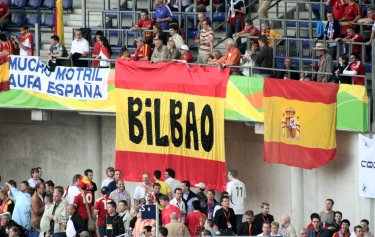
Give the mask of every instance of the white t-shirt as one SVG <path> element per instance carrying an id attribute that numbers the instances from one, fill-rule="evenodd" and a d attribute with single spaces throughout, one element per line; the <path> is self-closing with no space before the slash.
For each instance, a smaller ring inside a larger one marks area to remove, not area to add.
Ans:
<path id="1" fill-rule="evenodd" d="M 66 232 L 66 236 L 68 237 L 72 237 L 76 236 L 76 231 L 73 223 L 71 219 L 70 220 L 70 216 L 68 222 L 67 220 Z"/>
<path id="2" fill-rule="evenodd" d="M 30 187 L 35 188 L 36 185 L 39 181 L 40 183 L 40 180 L 36 180 L 36 182 L 34 179 L 30 178 L 28 181 Z"/>
<path id="3" fill-rule="evenodd" d="M 242 182 L 237 179 L 233 179 L 233 180 L 228 182 L 227 185 L 227 192 L 229 193 L 230 197 L 230 206 L 234 211 L 236 215 L 243 215 L 245 211 L 244 208 L 244 200 L 246 197 L 246 191 L 244 183 Z"/>
<path id="4" fill-rule="evenodd" d="M 170 188 L 172 193 L 174 193 L 174 192 L 176 188 L 180 188 L 180 181 L 177 180 L 173 178 L 169 177 L 170 178 L 167 178 L 164 182 L 169 185 Z"/>
<path id="5" fill-rule="evenodd" d="M 80 192 L 79 188 L 76 186 L 69 186 L 67 190 L 67 194 L 66 195 L 66 190 L 64 195 L 66 200 L 68 204 L 73 204 L 75 196 Z"/>
<path id="6" fill-rule="evenodd" d="M 113 178 L 108 178 L 108 177 L 102 181 L 101 185 L 102 189 L 103 187 L 107 187 L 109 184 L 109 183 L 113 181 Z"/>
<path id="7" fill-rule="evenodd" d="M 141 198 L 146 198 L 146 188 L 142 185 L 138 185 L 135 189 L 134 196 L 132 197 L 136 200 L 139 200 Z M 151 191 L 152 190 L 149 190 L 149 194 Z M 151 186 L 148 188 L 151 189 Z"/>
<path id="8" fill-rule="evenodd" d="M 28 38 L 22 42 L 23 45 L 29 48 L 29 50 L 25 50 L 20 47 L 19 55 L 22 56 L 29 56 L 29 51 L 31 47 L 31 43 L 29 39 Z"/>
<path id="9" fill-rule="evenodd" d="M 89 50 L 89 44 L 87 40 L 83 38 L 79 40 L 75 39 L 72 41 L 71 48 L 71 54 L 77 53 L 84 54 L 86 51 L 88 54 Z"/>

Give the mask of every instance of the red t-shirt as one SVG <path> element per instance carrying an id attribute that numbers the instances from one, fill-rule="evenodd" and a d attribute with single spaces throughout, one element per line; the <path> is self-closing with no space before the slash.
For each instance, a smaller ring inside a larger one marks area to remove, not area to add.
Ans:
<path id="1" fill-rule="evenodd" d="M 10 55 L 14 54 L 14 48 L 12 43 L 11 43 L 8 39 L 5 43 L 0 45 L 0 51 L 2 52 L 6 52 Z"/>
<path id="2" fill-rule="evenodd" d="M 147 57 L 145 56 L 150 57 L 151 55 L 151 49 L 149 45 L 145 43 L 143 46 L 144 47 L 137 47 L 135 54 L 135 55 L 137 59 Z"/>
<path id="3" fill-rule="evenodd" d="M 9 9 L 7 5 L 5 3 L 1 2 L 0 3 L 0 17 L 1 19 L 4 15 L 8 13 Z"/>
<path id="4" fill-rule="evenodd" d="M 333 11 L 334 19 L 339 20 L 343 17 L 344 10 L 344 6 L 341 2 L 341 0 L 332 0 L 330 3 L 330 4 L 332 7 Z"/>
<path id="5" fill-rule="evenodd" d="M 349 4 L 345 6 L 345 11 L 344 9 L 343 17 L 345 17 L 345 20 L 350 21 L 354 20 L 359 14 L 360 16 L 360 9 L 358 4 L 356 3 L 352 3 L 354 4 Z"/>
<path id="6" fill-rule="evenodd" d="M 97 211 L 98 211 L 98 215 L 97 224 L 99 227 L 102 227 L 104 224 L 105 219 L 108 213 L 106 208 L 107 202 L 113 200 L 108 197 L 102 197 L 98 199 L 97 199 L 94 206 L 94 210 Z"/>
<path id="7" fill-rule="evenodd" d="M 357 71 L 357 75 L 365 75 L 365 71 L 363 63 L 361 61 L 357 61 L 357 63 L 351 63 L 349 67 L 351 71 Z M 357 85 L 364 85 L 364 77 L 354 77 L 353 75 L 352 80 L 352 84 Z"/>
<path id="8" fill-rule="evenodd" d="M 153 21 L 150 19 L 146 20 L 146 21 L 142 19 L 140 19 L 137 24 L 139 26 L 137 27 L 143 28 L 147 28 L 152 29 L 151 26 L 153 25 Z M 149 31 L 144 33 L 146 41 L 147 40 L 151 40 L 153 36 L 152 31 Z"/>
<path id="9" fill-rule="evenodd" d="M 177 207 L 173 205 L 169 205 L 169 207 L 168 208 L 164 208 L 162 212 L 162 221 L 163 227 L 171 222 L 170 217 L 170 216 L 173 212 L 177 213 L 178 217 L 178 219 L 181 219 L 182 217 L 182 215 L 180 211 Z"/>
<path id="10" fill-rule="evenodd" d="M 361 54 L 362 52 L 362 45 L 357 44 L 353 44 L 352 46 L 352 48 L 353 46 L 352 51 L 358 54 Z M 349 38 L 349 37 L 347 38 L 354 41 L 352 42 L 363 42 L 363 37 L 358 34 L 356 34 Z"/>
<path id="11" fill-rule="evenodd" d="M 80 191 L 75 197 L 73 203 L 77 208 L 77 212 L 79 216 L 83 219 L 88 219 L 88 214 L 86 208 L 85 202 L 84 202 L 82 193 Z M 92 215 L 92 200 L 93 196 L 91 192 L 89 191 L 84 191 L 85 198 L 88 203 L 88 207 L 90 212 L 90 215 Z"/>
<path id="12" fill-rule="evenodd" d="M 185 56 L 186 55 L 181 55 L 180 58 L 180 60 L 185 60 L 188 62 L 186 63 L 191 63 L 193 60 L 193 56 L 190 52 L 189 54 Z"/>
<path id="13" fill-rule="evenodd" d="M 186 218 L 185 223 L 189 230 L 191 236 L 198 236 L 197 234 L 200 230 L 201 232 L 201 221 L 199 221 L 203 218 L 206 218 L 206 215 L 198 211 L 195 211 L 188 214 L 187 214 Z"/>

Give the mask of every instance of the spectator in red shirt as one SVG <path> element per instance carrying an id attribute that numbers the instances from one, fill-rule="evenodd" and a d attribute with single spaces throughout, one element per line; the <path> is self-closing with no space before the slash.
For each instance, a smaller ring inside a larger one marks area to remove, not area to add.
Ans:
<path id="1" fill-rule="evenodd" d="M 152 19 L 149 18 L 149 14 L 148 10 L 144 9 L 142 9 L 141 12 L 141 18 L 135 26 L 131 28 L 132 31 L 139 30 L 146 30 L 148 31 L 144 33 L 145 39 L 147 44 L 152 44 L 152 40 L 153 36 L 151 29 L 152 30 L 153 23 Z"/>
<path id="2" fill-rule="evenodd" d="M 233 36 L 234 39 L 237 43 L 237 48 L 242 52 L 240 53 L 244 54 L 246 50 L 247 42 L 242 42 L 241 39 L 243 37 L 254 36 L 258 37 L 262 35 L 261 34 L 260 30 L 256 27 L 254 25 L 252 20 L 248 19 L 246 20 L 245 21 L 245 26 L 244 30 L 238 33 L 235 33 Z M 255 43 L 257 43 L 258 42 L 256 38 L 252 38 L 251 41 Z"/>
<path id="3" fill-rule="evenodd" d="M 356 0 L 351 0 L 348 2 L 350 3 L 346 5 L 344 10 L 343 17 L 339 20 L 344 21 L 353 21 L 355 22 L 361 17 L 361 13 L 359 5 L 354 1 Z"/>
<path id="4" fill-rule="evenodd" d="M 97 31 L 95 35 L 94 43 L 93 47 L 92 56 L 94 58 L 100 54 L 100 51 L 102 46 L 100 42 L 100 37 L 104 37 L 104 35 L 103 31 Z M 92 63 L 92 67 L 99 67 L 99 60 L 93 60 Z"/>
<path id="5" fill-rule="evenodd" d="M 150 46 L 146 43 L 145 44 L 145 39 L 141 37 L 140 37 L 136 39 L 137 45 L 136 52 L 132 55 L 132 59 L 134 60 L 143 61 L 149 61 L 152 53 Z"/>
<path id="6" fill-rule="evenodd" d="M 328 0 L 325 4 L 325 5 L 332 6 L 333 16 L 334 14 L 334 19 L 338 21 L 343 18 L 344 11 L 346 4 L 346 0 Z"/>
<path id="7" fill-rule="evenodd" d="M 192 202 L 192 203 L 194 210 L 193 212 L 187 214 L 185 222 L 185 224 L 188 228 L 191 236 L 198 236 L 199 234 L 203 229 L 204 224 L 207 218 L 207 216 L 201 212 L 200 211 L 200 201 L 198 200 L 196 200 Z"/>
<path id="8" fill-rule="evenodd" d="M 355 32 L 355 31 L 352 27 L 348 27 L 350 28 L 347 28 L 347 35 L 346 37 L 341 39 L 341 41 L 346 42 L 351 42 L 362 43 L 363 41 L 363 37 Z M 345 54 L 350 51 L 347 49 L 350 47 L 352 47 L 352 52 L 354 52 L 358 54 L 359 55 L 361 55 L 362 51 L 362 46 L 359 44 L 350 44 L 350 43 L 344 45 L 344 51 L 343 53 Z M 335 40 L 339 39 L 341 38 L 338 38 Z"/>
<path id="9" fill-rule="evenodd" d="M 77 212 L 80 217 L 84 220 L 85 224 L 85 229 L 87 229 L 89 216 L 92 216 L 92 200 L 93 196 L 91 192 L 86 190 L 86 189 L 90 189 L 92 187 L 90 182 L 86 176 L 82 176 L 79 182 L 79 186 L 80 192 L 76 195 L 74 199 L 73 204 L 77 209 Z M 86 208 L 86 203 L 87 205 L 90 213 L 89 214 Z"/>
<path id="10" fill-rule="evenodd" d="M 6 36 L 4 34 L 0 34 L 0 56 L 14 55 L 14 49 L 13 45 L 10 40 L 8 40 Z"/>
<path id="11" fill-rule="evenodd" d="M 193 55 L 189 52 L 189 47 L 185 44 L 183 44 L 180 48 L 181 53 L 180 60 L 182 60 L 182 62 L 187 63 L 192 63 L 193 59 Z"/>
<path id="12" fill-rule="evenodd" d="M 178 220 L 181 220 L 182 216 L 181 212 L 178 207 L 174 206 L 175 205 L 170 205 L 168 196 L 164 195 L 161 195 L 159 198 L 160 205 L 163 207 L 162 216 L 162 222 L 163 226 L 164 226 L 170 223 L 171 221 L 170 217 L 172 213 L 177 213 L 178 217 Z"/>
<path id="13" fill-rule="evenodd" d="M 371 8 L 367 9 L 367 16 L 365 18 L 361 18 L 357 21 L 358 23 L 367 24 L 373 24 L 375 19 L 375 10 L 374 8 Z"/>
<path id="14" fill-rule="evenodd" d="M 96 200 L 94 207 L 94 215 L 97 216 L 97 226 L 99 231 L 100 237 L 104 237 L 106 233 L 105 219 L 108 214 L 107 207 L 106 208 L 108 201 L 112 201 L 111 200 L 108 196 L 109 196 L 109 188 L 107 187 L 103 187 L 101 190 L 101 196 L 100 198 Z"/>
<path id="15" fill-rule="evenodd" d="M 10 10 L 8 6 L 3 2 L 0 2 L 0 27 L 3 27 L 9 23 L 10 19 Z"/>
<path id="16" fill-rule="evenodd" d="M 352 52 L 349 57 L 350 63 L 348 67 L 346 67 L 350 69 L 345 69 L 343 72 L 344 75 L 352 75 L 352 84 L 357 85 L 365 85 L 365 78 L 363 77 L 355 77 L 355 75 L 365 75 L 365 71 L 364 66 L 362 62 L 358 60 L 358 54 Z"/>

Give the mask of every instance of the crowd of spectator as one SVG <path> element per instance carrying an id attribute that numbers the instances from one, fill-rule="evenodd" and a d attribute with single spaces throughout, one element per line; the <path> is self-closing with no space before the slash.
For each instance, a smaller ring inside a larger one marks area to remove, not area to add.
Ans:
<path id="1" fill-rule="evenodd" d="M 161 170 L 155 170 L 152 177 L 148 172 L 141 175 L 142 182 L 134 189 L 132 197 L 126 187 L 120 170 L 116 170 L 112 167 L 106 168 L 106 178 L 101 182 L 100 197 L 95 198 L 98 187 L 93 181 L 93 171 L 89 169 L 85 170 L 83 175 L 78 174 L 74 175 L 71 185 L 65 187 L 57 185 L 51 180 L 44 181 L 42 177 L 42 169 L 38 167 L 31 170 L 29 180 L 22 181 L 18 187 L 14 180 L 9 180 L 0 191 L 0 237 L 7 237 L 88 237 L 98 235 L 102 237 L 113 237 L 121 235 L 137 237 L 154 237 L 159 230 L 159 236 L 250 236 L 303 237 L 374 237 L 369 230 L 369 221 L 364 219 L 350 231 L 350 221 L 343 218 L 343 213 L 339 211 L 333 211 L 334 202 L 331 198 L 326 200 L 324 210 L 319 213 L 312 213 L 310 217 L 311 222 L 297 233 L 288 214 L 282 215 L 279 223 L 270 212 L 270 204 L 264 201 L 260 207 L 260 213 L 255 216 L 253 210 L 245 210 L 246 188 L 243 182 L 238 179 L 238 172 L 234 170 L 228 170 L 228 182 L 225 191 L 221 193 L 220 201 L 215 200 L 215 191 L 207 188 L 203 182 L 194 185 L 198 192 L 191 191 L 191 185 L 188 180 L 180 181 L 175 178 L 175 171 L 170 168 L 166 168 L 163 179 Z M 159 218 L 147 219 L 142 217 L 143 205 L 156 205 L 159 211 Z"/>

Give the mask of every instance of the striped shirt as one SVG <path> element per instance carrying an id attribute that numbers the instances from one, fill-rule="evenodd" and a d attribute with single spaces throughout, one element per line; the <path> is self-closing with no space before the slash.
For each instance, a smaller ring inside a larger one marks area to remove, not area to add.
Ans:
<path id="1" fill-rule="evenodd" d="M 203 28 L 200 32 L 200 50 L 202 51 L 211 52 L 213 46 L 214 38 L 214 32 L 212 28 L 211 27 L 206 30 L 204 29 Z"/>

